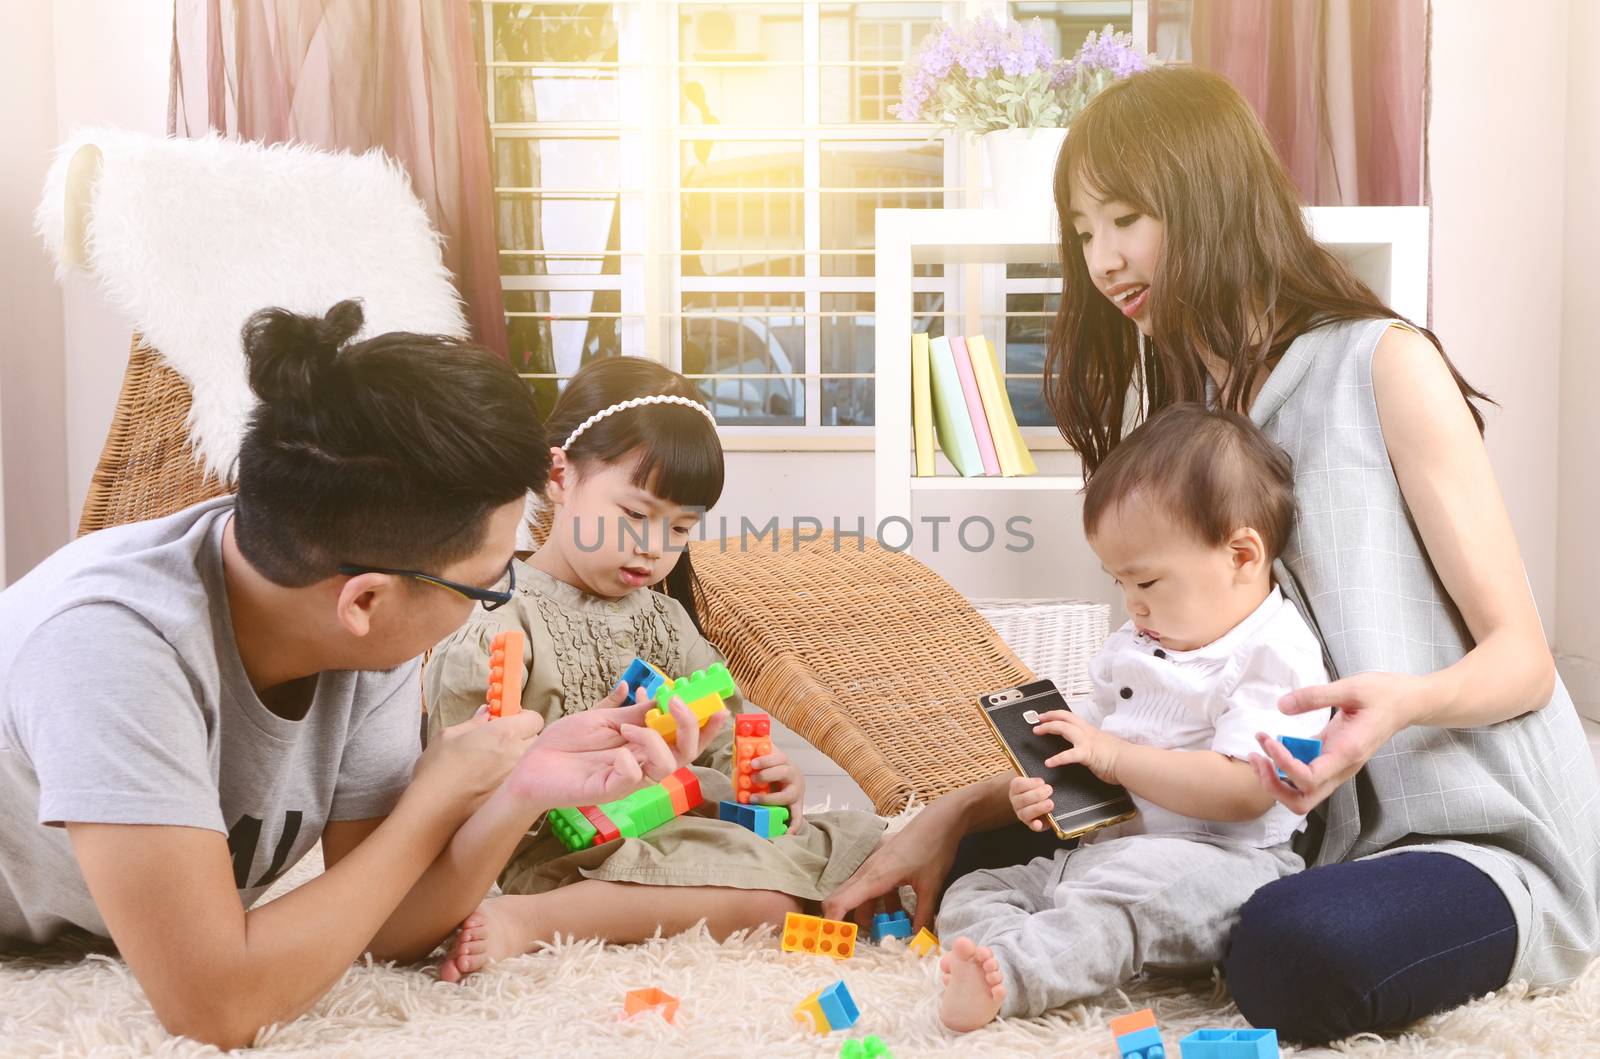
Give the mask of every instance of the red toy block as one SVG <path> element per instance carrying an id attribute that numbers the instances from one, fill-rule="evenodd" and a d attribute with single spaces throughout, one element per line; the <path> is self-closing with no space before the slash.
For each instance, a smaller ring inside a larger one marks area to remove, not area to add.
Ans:
<path id="1" fill-rule="evenodd" d="M 612 821 L 596 806 L 578 806 L 579 810 L 596 830 L 597 834 L 593 842 L 594 845 L 600 845 L 621 837 L 620 832 Z"/>
<path id="2" fill-rule="evenodd" d="M 668 1023 L 673 1022 L 679 1003 L 678 999 L 655 987 L 644 989 L 627 992 L 625 999 L 625 1017 L 631 1017 L 641 1012 L 657 1009 Z"/>
<path id="3" fill-rule="evenodd" d="M 693 809 L 702 804 L 703 798 L 699 782 L 692 769 L 686 766 L 673 774 L 682 785 L 689 809 Z"/>
<path id="4" fill-rule="evenodd" d="M 520 630 L 510 630 L 496 635 L 491 645 L 489 683 L 486 700 L 492 717 L 509 716 L 521 712 L 521 698 L 524 676 L 522 659 L 525 634 Z"/>
<path id="5" fill-rule="evenodd" d="M 752 765 L 753 760 L 771 753 L 772 749 L 770 717 L 764 714 L 749 713 L 736 716 L 734 776 L 735 796 L 737 803 L 749 804 L 752 795 L 770 793 L 769 784 L 755 780 L 755 771 Z"/>
<path id="6" fill-rule="evenodd" d="M 1157 1025 L 1152 1009 L 1147 1008 L 1133 1013 L 1109 1020 L 1109 1026 L 1114 1036 L 1120 1036 Z"/>

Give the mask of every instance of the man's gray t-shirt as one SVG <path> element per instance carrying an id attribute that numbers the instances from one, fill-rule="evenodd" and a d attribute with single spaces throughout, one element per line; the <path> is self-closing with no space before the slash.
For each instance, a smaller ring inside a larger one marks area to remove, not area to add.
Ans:
<path id="1" fill-rule="evenodd" d="M 231 497 L 201 503 L 169 517 L 105 530 L 70 543 L 0 595 L 0 950 L 45 941 L 73 927 L 106 936 L 62 825 L 67 822 L 183 826 L 213 830 L 227 837 L 241 900 L 246 908 L 318 841 L 327 822 L 385 816 L 408 784 L 419 749 L 420 685 L 416 661 L 386 672 L 329 671 L 318 675 L 311 705 L 301 720 L 290 721 L 267 710 L 249 683 L 234 639 L 223 572 L 222 533 L 234 510 Z"/>

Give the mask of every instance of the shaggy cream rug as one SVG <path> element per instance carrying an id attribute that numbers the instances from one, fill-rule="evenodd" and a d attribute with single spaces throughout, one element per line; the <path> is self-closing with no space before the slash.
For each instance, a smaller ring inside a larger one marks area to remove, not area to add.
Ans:
<path id="1" fill-rule="evenodd" d="M 307 1016 L 264 1032 L 251 1056 L 568 1057 L 680 1056 L 701 1059 L 760 1059 L 837 1056 L 844 1040 L 876 1033 L 897 1057 L 1115 1057 L 1107 1019 L 1146 1006 L 1153 1006 L 1172 1059 L 1178 1039 L 1200 1026 L 1244 1025 L 1218 981 L 1153 981 L 1033 1020 L 1002 1022 L 962 1039 L 943 1032 L 935 1022 L 936 960 L 918 958 L 898 944 L 863 946 L 846 962 L 783 953 L 769 929 L 717 943 L 702 930 L 634 947 L 572 943 L 498 964 L 459 987 L 439 982 L 432 969 L 355 966 Z M 219 1054 L 214 1049 L 164 1035 L 126 966 L 117 959 L 60 951 L 41 956 L 0 960 L 0 1054 L 6 1057 L 133 1056 L 188 1057 Z M 1333 1049 L 1283 1049 L 1284 1056 L 1600 1056 L 1600 966 L 1598 962 L 1572 990 L 1536 995 L 1517 985 L 1386 1038 L 1370 1035 L 1341 1042 Z M 791 1021 L 790 1010 L 800 999 L 842 977 L 863 1011 L 851 1031 L 813 1038 Z M 656 986 L 682 1000 L 674 1024 L 652 1013 L 623 1019 L 623 997 L 628 990 Z M 316 852 L 280 882 L 277 893 L 304 882 L 321 869 Z"/>

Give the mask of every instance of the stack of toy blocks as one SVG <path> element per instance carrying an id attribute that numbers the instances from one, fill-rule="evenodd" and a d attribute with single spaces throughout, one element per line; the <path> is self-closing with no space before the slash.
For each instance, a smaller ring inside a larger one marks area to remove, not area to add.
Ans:
<path id="1" fill-rule="evenodd" d="M 882 1040 L 877 1035 L 869 1035 L 862 1040 L 845 1040 L 840 1053 L 840 1059 L 893 1059 L 892 1054 Z"/>
<path id="2" fill-rule="evenodd" d="M 658 1010 L 664 1019 L 669 1023 L 673 1022 L 679 1005 L 679 999 L 657 988 L 653 987 L 628 992 L 625 997 L 625 1017 L 631 1017 L 641 1012 L 652 1010 Z"/>
<path id="3" fill-rule="evenodd" d="M 920 956 L 925 956 L 931 953 L 936 954 L 940 951 L 940 943 L 938 937 L 923 927 L 908 944 L 908 949 Z"/>
<path id="4" fill-rule="evenodd" d="M 838 959 L 847 959 L 853 954 L 858 929 L 855 924 L 791 912 L 786 914 L 781 948 L 787 952 L 803 952 L 825 955 Z"/>
<path id="5" fill-rule="evenodd" d="M 569 850 L 575 851 L 623 837 L 638 837 L 699 806 L 703 799 L 698 780 L 690 767 L 685 767 L 670 775 L 663 782 L 640 790 L 622 799 L 600 805 L 550 810 L 548 818 L 552 831 Z"/>
<path id="6" fill-rule="evenodd" d="M 492 717 L 510 716 L 520 712 L 523 683 L 523 657 L 524 635 L 521 630 L 511 630 L 497 634 L 491 645 L 489 682 L 486 700 Z"/>
<path id="7" fill-rule="evenodd" d="M 1182 1059 L 1276 1059 L 1281 1055 L 1275 1029 L 1237 1029 L 1199 1029 L 1178 1041 Z"/>
<path id="8" fill-rule="evenodd" d="M 809 1026 L 812 1032 L 822 1034 L 849 1028 L 859 1019 L 859 1010 L 844 982 L 840 980 L 814 993 L 794 1009 L 793 1014 L 796 1019 Z"/>
<path id="9" fill-rule="evenodd" d="M 1121 1059 L 1165 1059 L 1166 1053 L 1152 1010 L 1147 1008 L 1140 1011 L 1111 1020 L 1109 1025 L 1114 1035 Z"/>
<path id="10" fill-rule="evenodd" d="M 869 934 L 875 943 L 881 943 L 889 936 L 909 941 L 912 936 L 911 924 L 904 910 L 889 914 L 879 913 L 874 915 Z"/>
<path id="11" fill-rule="evenodd" d="M 787 807 L 779 806 L 745 805 L 724 800 L 719 802 L 719 818 L 737 823 L 762 837 L 771 838 L 786 833 L 790 815 Z"/>
<path id="12" fill-rule="evenodd" d="M 650 700 L 655 700 L 661 688 L 671 684 L 671 678 L 643 658 L 636 657 L 630 664 L 621 678 L 627 689 L 627 700 L 630 704 L 635 701 L 638 691 L 642 688 Z"/>
<path id="13" fill-rule="evenodd" d="M 758 713 L 746 713 L 736 717 L 734 772 L 735 801 L 742 804 L 750 803 L 752 794 L 769 794 L 769 785 L 756 779 L 752 761 L 771 753 L 772 749 L 770 716 Z"/>
<path id="14" fill-rule="evenodd" d="M 655 693 L 656 709 L 650 712 L 646 720 L 648 726 L 660 733 L 670 745 L 676 742 L 676 722 L 670 714 L 670 700 L 675 697 L 680 698 L 702 727 L 712 715 L 723 709 L 723 701 L 738 692 L 725 664 L 717 663 L 705 669 L 658 687 Z"/>

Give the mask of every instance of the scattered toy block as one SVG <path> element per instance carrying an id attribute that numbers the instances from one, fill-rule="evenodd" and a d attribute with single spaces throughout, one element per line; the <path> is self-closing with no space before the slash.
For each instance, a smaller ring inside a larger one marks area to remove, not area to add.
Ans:
<path id="1" fill-rule="evenodd" d="M 936 935 L 926 928 L 921 928 L 916 935 L 908 943 L 908 949 L 920 956 L 925 956 L 931 953 L 937 954 L 940 950 L 940 942 Z"/>
<path id="2" fill-rule="evenodd" d="M 679 1005 L 679 999 L 655 987 L 629 991 L 625 997 L 625 1017 L 631 1017 L 645 1011 L 657 1010 L 667 1022 L 672 1023 Z"/>
<path id="3" fill-rule="evenodd" d="M 1322 746 L 1321 740 L 1281 736 L 1277 739 L 1291 755 L 1298 760 L 1308 765 L 1320 755 Z M 1280 779 L 1287 780 L 1287 776 L 1282 769 L 1278 769 L 1277 774 Z"/>
<path id="4" fill-rule="evenodd" d="M 520 630 L 508 630 L 497 635 L 491 643 L 489 681 L 486 699 L 491 717 L 510 716 L 520 712 L 524 673 L 523 660 L 524 633 Z"/>
<path id="5" fill-rule="evenodd" d="M 770 793 L 769 784 L 756 780 L 752 761 L 772 753 L 771 728 L 770 717 L 764 714 L 748 713 L 735 718 L 735 738 L 734 783 L 736 800 L 741 803 L 751 802 L 751 795 Z"/>
<path id="6" fill-rule="evenodd" d="M 796 1006 L 793 1012 L 795 1018 L 807 1026 L 814 1033 L 823 1034 L 849 1028 L 857 1022 L 860 1013 L 844 982 L 840 980 L 816 992 Z"/>
<path id="7" fill-rule="evenodd" d="M 869 934 L 875 943 L 882 943 L 887 937 L 894 937 L 903 940 L 911 940 L 912 932 L 910 920 L 904 911 L 898 911 L 891 914 L 879 913 L 874 915 Z"/>
<path id="8" fill-rule="evenodd" d="M 882 1040 L 876 1035 L 869 1035 L 861 1040 L 853 1039 L 845 1041 L 840 1051 L 840 1059 L 893 1059 L 892 1054 Z"/>
<path id="9" fill-rule="evenodd" d="M 1165 1059 L 1166 1053 L 1152 1010 L 1147 1008 L 1139 1011 L 1110 1020 L 1109 1024 L 1122 1059 Z"/>
<path id="10" fill-rule="evenodd" d="M 1196 1030 L 1179 1041 L 1180 1059 L 1276 1059 L 1281 1055 L 1275 1029 L 1233 1028 L 1213 1028 Z"/>
<path id="11" fill-rule="evenodd" d="M 853 955 L 858 928 L 855 924 L 792 912 L 786 914 L 781 950 L 788 952 L 802 952 L 825 955 L 838 959 L 848 959 Z"/>

